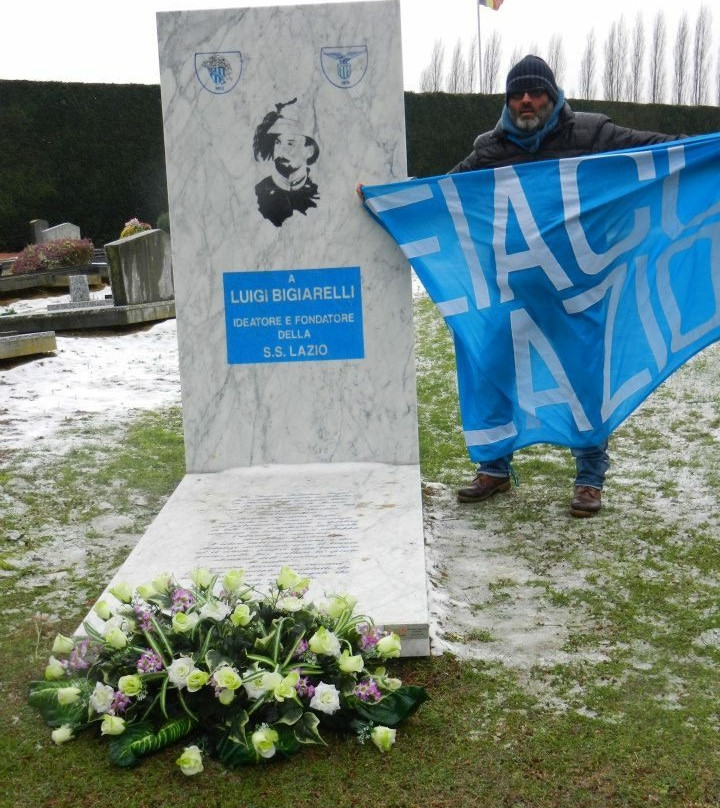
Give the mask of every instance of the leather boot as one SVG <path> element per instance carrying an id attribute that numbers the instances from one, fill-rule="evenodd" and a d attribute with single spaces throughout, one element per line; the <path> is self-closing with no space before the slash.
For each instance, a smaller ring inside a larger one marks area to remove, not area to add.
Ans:
<path id="1" fill-rule="evenodd" d="M 458 500 L 461 502 L 481 502 L 493 495 L 500 492 L 506 492 L 510 489 L 511 485 L 509 477 L 499 477 L 493 476 L 483 473 L 478 473 L 469 486 L 460 489 L 457 493 Z"/>
<path id="2" fill-rule="evenodd" d="M 570 505 L 570 512 L 572 516 L 579 518 L 585 518 L 595 515 L 601 508 L 601 490 L 590 486 L 582 485 L 576 485 L 574 489 L 574 495 Z"/>

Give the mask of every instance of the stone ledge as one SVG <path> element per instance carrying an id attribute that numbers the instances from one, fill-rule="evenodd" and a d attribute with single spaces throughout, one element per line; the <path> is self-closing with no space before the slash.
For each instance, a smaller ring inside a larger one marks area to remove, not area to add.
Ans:
<path id="1" fill-rule="evenodd" d="M 35 312 L 31 314 L 11 315 L 0 317 L 0 334 L 26 334 L 39 331 L 63 331 L 92 329 L 133 325 L 167 319 L 175 318 L 175 301 L 162 301 L 164 302 L 139 304 L 124 306 L 105 306 L 93 308 L 76 307 L 68 310 Z"/>
<path id="2" fill-rule="evenodd" d="M 429 622 L 419 465 L 398 466 L 376 463 L 330 463 L 324 464 L 268 465 L 186 476 L 111 581 L 101 599 L 115 600 L 108 590 L 122 580 L 135 587 L 167 571 L 182 579 L 200 565 L 218 574 L 232 568 L 244 568 L 247 581 L 265 592 L 284 564 L 312 580 L 307 598 L 318 603 L 331 593 L 350 593 L 358 598 L 357 611 L 372 618 L 379 627 L 397 632 L 403 639 L 402 656 L 425 656 L 429 654 Z M 92 611 L 86 619 L 95 625 Z"/>
<path id="3" fill-rule="evenodd" d="M 53 352 L 57 350 L 55 331 L 44 331 L 10 336 L 0 336 L 0 360 Z"/>

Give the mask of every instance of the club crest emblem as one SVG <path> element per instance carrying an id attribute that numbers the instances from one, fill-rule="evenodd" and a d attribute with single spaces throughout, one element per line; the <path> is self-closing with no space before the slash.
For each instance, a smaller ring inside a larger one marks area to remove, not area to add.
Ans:
<path id="1" fill-rule="evenodd" d="M 195 71 L 200 84 L 207 90 L 214 94 L 222 94 L 231 91 L 239 81 L 242 70 L 242 54 L 238 51 L 233 52 L 219 52 L 195 53 Z"/>
<path id="2" fill-rule="evenodd" d="M 321 48 L 321 63 L 324 75 L 334 86 L 344 89 L 356 86 L 363 78 L 366 72 L 368 64 L 368 55 L 367 46 L 348 46 L 326 47 Z"/>

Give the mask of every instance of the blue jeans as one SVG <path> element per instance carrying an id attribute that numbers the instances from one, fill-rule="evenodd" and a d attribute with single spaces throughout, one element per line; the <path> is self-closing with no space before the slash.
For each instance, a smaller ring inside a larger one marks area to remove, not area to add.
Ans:
<path id="1" fill-rule="evenodd" d="M 576 461 L 576 474 L 575 485 L 584 485 L 602 490 L 606 473 L 610 466 L 610 460 L 607 450 L 609 441 L 605 442 L 597 446 L 575 449 L 571 449 L 571 453 Z M 478 467 L 478 472 L 497 477 L 507 477 L 511 474 L 510 465 L 513 455 L 511 454 L 494 460 L 481 462 Z"/>

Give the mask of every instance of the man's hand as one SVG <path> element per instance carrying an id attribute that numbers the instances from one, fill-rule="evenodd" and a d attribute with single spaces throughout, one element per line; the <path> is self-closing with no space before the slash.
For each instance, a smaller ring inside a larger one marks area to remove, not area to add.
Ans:
<path id="1" fill-rule="evenodd" d="M 365 197 L 362 189 L 364 187 L 363 183 L 359 182 L 356 187 L 355 191 L 358 196 L 363 204 L 365 201 Z"/>

